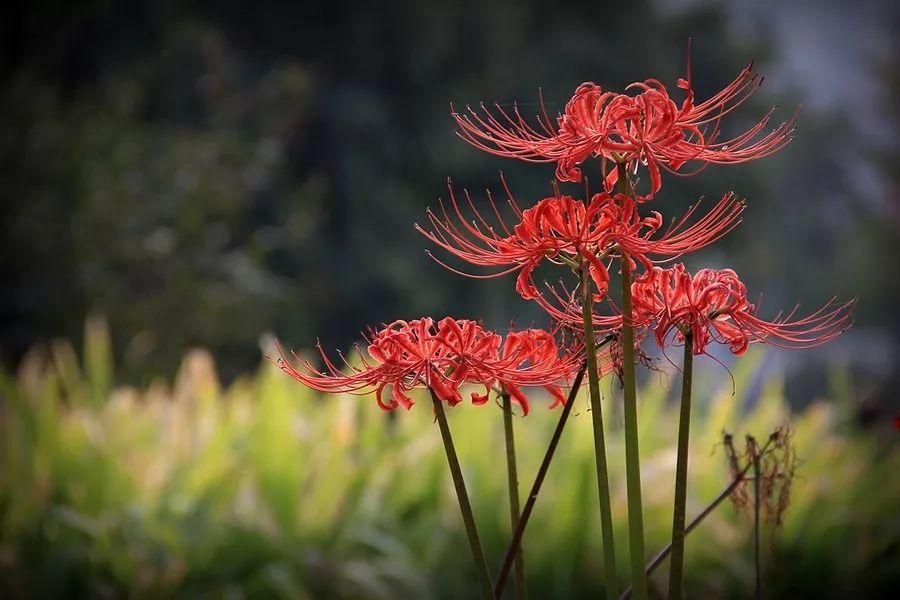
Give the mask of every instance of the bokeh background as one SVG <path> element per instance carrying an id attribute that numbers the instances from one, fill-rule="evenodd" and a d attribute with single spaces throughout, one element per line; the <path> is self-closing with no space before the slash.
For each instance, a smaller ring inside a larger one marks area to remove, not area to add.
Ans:
<path id="1" fill-rule="evenodd" d="M 114 514 L 146 524 L 148 516 L 121 516 L 157 483 L 130 480 L 141 461 L 125 464 L 98 452 L 90 435 L 78 447 L 119 475 L 96 474 L 96 505 L 62 491 L 91 467 L 62 464 L 68 428 L 83 429 L 82 417 L 107 432 L 111 398 L 124 388 L 135 395 L 132 419 L 161 435 L 149 448 L 170 448 L 152 408 L 225 416 L 196 403 L 208 378 L 214 405 L 233 393 L 245 399 L 249 422 L 278 423 L 278 410 L 306 412 L 296 407 L 259 408 L 266 370 L 251 381 L 274 334 L 290 347 L 347 349 L 369 325 L 425 314 L 480 318 L 488 325 L 546 324 L 539 310 L 517 298 L 508 279 L 477 282 L 457 277 L 431 262 L 413 226 L 446 190 L 446 177 L 482 198 L 485 187 L 498 191 L 501 170 L 522 205 L 548 194 L 554 167 L 525 165 L 479 153 L 456 137 L 448 106 L 494 101 L 536 111 L 539 87 L 550 112 L 559 111 L 577 84 L 590 79 L 612 89 L 652 76 L 671 86 L 685 71 L 687 40 L 693 38 L 693 77 L 699 99 L 720 89 L 752 58 L 766 83 L 729 123 L 736 132 L 775 103 L 783 120 L 802 105 L 796 140 L 768 160 L 708 170 L 691 179 L 667 178 L 661 199 L 666 215 L 676 215 L 702 195 L 715 199 L 732 189 L 749 201 L 743 225 L 715 247 L 689 258 L 689 265 L 734 266 L 761 301 L 765 317 L 797 303 L 810 309 L 833 296 L 859 298 L 856 325 L 839 340 L 813 352 L 760 354 L 743 406 L 753 408 L 769 381 L 778 381 L 783 412 L 841 406 L 834 430 L 862 444 L 860 465 L 898 452 L 886 425 L 897 408 L 900 365 L 900 276 L 900 157 L 897 134 L 900 100 L 900 11 L 896 2 L 643 0 L 591 3 L 490 1 L 357 3 L 340 1 L 291 3 L 187 2 L 118 3 L 99 1 L 13 3 L 0 22 L 0 355 L 5 372 L 2 417 L 19 450 L 7 448 L 4 539 L 0 555 L 5 590 L 25 595 L 23 555 L 35 565 L 31 582 L 59 582 L 60 590 L 115 596 L 150 581 L 172 586 L 146 589 L 172 593 L 230 581 L 236 591 L 267 594 L 269 583 L 245 586 L 241 568 L 193 580 L 208 561 L 155 572 L 172 548 L 134 557 L 130 569 L 111 567 L 102 551 L 74 534 L 70 554 L 49 556 L 58 517 L 60 506 L 88 520 Z M 292 543 L 244 547 L 265 565 L 269 555 L 301 556 L 298 568 L 270 576 L 291 596 L 331 554 L 298 524 Z M 254 455 L 253 473 L 270 473 L 282 531 L 305 496 L 277 474 L 294 463 L 271 449 Z M 854 531 L 881 522 L 891 534 L 874 555 L 898 556 L 897 517 L 872 511 L 854 521 Z M 185 457 L 176 453 L 164 470 L 178 498 L 195 498 L 215 477 L 184 485 L 171 471 Z M 220 458 L 230 464 L 251 430 L 268 440 L 274 435 L 250 426 L 232 431 Z M 108 453 L 141 452 L 125 430 L 99 445 Z M 32 494 L 14 501 L 13 488 L 30 476 Z M 880 566 L 878 585 L 897 581 L 897 571 Z M 127 493 L 102 492 L 121 474 Z M 177 519 L 169 536 L 192 538 Z M 588 579 L 570 584 L 573 593 L 599 583 Z M 17 502 L 51 511 L 16 513 Z M 173 377 L 188 398 L 178 409 Z M 187 457 L 210 441 L 198 434 Z M 373 598 L 350 587 L 333 594 Z M 456 532 L 451 504 L 443 525 Z M 391 513 L 402 530 L 412 517 Z M 296 434 L 281 450 L 298 452 Z M 731 381 L 719 366 L 709 378 Z M 56 411 L 40 421 L 42 402 Z M 128 546 L 116 537 L 109 548 Z"/>

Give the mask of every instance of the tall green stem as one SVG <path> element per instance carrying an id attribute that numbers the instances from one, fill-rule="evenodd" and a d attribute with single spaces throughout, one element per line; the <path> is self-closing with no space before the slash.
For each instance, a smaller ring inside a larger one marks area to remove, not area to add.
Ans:
<path id="1" fill-rule="evenodd" d="M 622 289 L 622 309 L 623 319 L 621 341 L 623 355 L 624 421 L 626 472 L 626 481 L 628 504 L 630 567 L 634 596 L 639 600 L 647 600 L 647 584 L 644 568 L 645 559 L 642 508 L 636 396 L 634 341 L 631 288 L 631 268 L 628 256 L 623 253 L 621 257 Z M 617 165 L 618 174 L 617 186 L 620 193 L 633 194 L 628 181 L 627 169 L 623 162 Z"/>
<path id="2" fill-rule="evenodd" d="M 510 395 L 505 393 L 502 396 L 504 427 L 504 435 L 506 451 L 511 527 L 514 532 L 520 518 L 520 505 L 518 489 L 518 483 L 512 408 Z M 524 570 L 524 561 L 523 552 L 520 546 L 516 551 L 514 565 L 514 588 L 516 600 L 525 600 L 527 597 Z"/>
<path id="3" fill-rule="evenodd" d="M 746 480 L 746 473 L 753 464 L 748 464 L 716 498 L 698 515 L 688 524 L 685 530 L 685 535 L 689 534 L 703 521 L 725 500 L 732 494 L 734 490 Z M 672 545 L 671 541 L 667 546 L 660 551 L 645 567 L 645 574 L 649 577 L 663 562 L 672 553 Z M 627 587 L 618 600 L 628 600 L 631 596 L 631 587 Z"/>
<path id="4" fill-rule="evenodd" d="M 496 598 L 500 598 L 503 593 L 508 576 L 513 564 L 514 558 L 518 552 L 524 532 L 536 502 L 541 487 L 545 478 L 569 416 L 574 405 L 575 397 L 581 385 L 587 366 L 582 366 L 577 373 L 572 385 L 569 395 L 542 461 L 522 511 L 521 517 L 516 525 L 514 532 L 495 585 L 494 594 Z"/>
<path id="5" fill-rule="evenodd" d="M 691 405 L 692 371 L 693 354 L 691 333 L 685 333 L 682 392 L 677 445 L 677 457 L 673 522 L 669 586 L 669 600 L 680 600 L 682 596 L 685 535 L 688 453 Z"/>
<path id="6" fill-rule="evenodd" d="M 442 402 L 438 398 L 430 387 L 429 392 L 433 401 L 435 412 L 455 489 L 470 546 L 476 566 L 477 573 L 483 597 L 487 600 L 494 600 L 493 588 L 491 577 L 485 555 L 481 544 L 459 461 L 456 452 Z"/>
<path id="7" fill-rule="evenodd" d="M 703 521 L 725 500 L 731 495 L 738 486 L 748 480 L 746 474 L 757 462 L 752 458 L 745 467 L 735 475 L 731 483 L 699 514 L 688 524 L 685 530 L 685 535 L 689 534 Z M 648 577 L 654 572 L 671 553 L 673 545 L 670 543 L 665 547 L 646 565 L 645 572 Z M 764 455 L 775 438 L 771 436 L 769 440 L 758 452 L 759 456 Z M 632 588 L 628 586 L 618 600 L 630 600 Z"/>
<path id="8" fill-rule="evenodd" d="M 589 391 L 594 438 L 594 447 L 601 522 L 602 548 L 604 559 L 604 573 L 606 580 L 605 588 L 609 599 L 616 598 L 618 588 L 615 558 L 615 550 L 608 471 L 599 386 L 599 377 L 592 315 L 593 309 L 589 264 L 586 260 L 581 268 L 582 311 Z"/>

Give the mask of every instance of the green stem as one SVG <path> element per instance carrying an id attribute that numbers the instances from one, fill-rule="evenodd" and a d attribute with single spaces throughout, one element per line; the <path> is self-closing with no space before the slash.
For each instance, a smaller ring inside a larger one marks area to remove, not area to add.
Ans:
<path id="1" fill-rule="evenodd" d="M 582 366 L 579 370 L 573 382 L 569 395 L 536 476 L 511 540 L 493 592 L 496 598 L 501 598 L 515 557 L 518 552 L 524 532 L 534 507 L 541 487 L 546 475 L 565 426 L 575 402 L 575 397 L 583 379 L 586 367 Z"/>
<path id="2" fill-rule="evenodd" d="M 692 346 L 692 335 L 686 332 L 684 346 L 682 394 L 677 445 L 677 456 L 674 507 L 669 586 L 669 600 L 680 600 L 682 596 L 683 584 L 686 507 L 687 485 L 687 474 L 689 447 L 693 353 Z"/>
<path id="3" fill-rule="evenodd" d="M 754 550 L 755 572 L 755 596 L 756 600 L 761 600 L 762 596 L 761 573 L 760 534 L 760 480 L 761 476 L 760 459 L 760 454 L 754 442 L 753 447 L 754 493 Z"/>
<path id="4" fill-rule="evenodd" d="M 634 338 L 632 319 L 631 272 L 629 257 L 622 252 L 621 259 L 622 285 L 622 310 L 623 318 L 621 342 L 623 357 L 624 421 L 626 472 L 626 480 L 628 507 L 630 565 L 632 584 L 635 596 L 639 600 L 647 600 L 647 584 L 644 568 L 645 560 L 642 507 L 636 397 Z M 633 193 L 629 188 L 627 171 L 624 163 L 618 163 L 618 188 L 624 193 Z"/>
<path id="5" fill-rule="evenodd" d="M 462 472 L 453 442 L 443 405 L 431 388 L 428 389 L 433 402 L 439 427 L 458 501 L 465 526 L 466 532 L 475 563 L 478 577 L 483 597 L 487 600 L 494 600 L 493 588 L 491 577 L 486 559 L 477 530 L 473 512 L 469 500 Z"/>
<path id="6" fill-rule="evenodd" d="M 722 491 L 718 497 L 714 500 L 697 516 L 688 524 L 685 530 L 685 535 L 689 534 L 719 506 L 724 500 L 728 498 L 737 487 L 747 480 L 746 474 L 754 465 L 754 461 L 751 460 L 734 478 L 730 484 Z M 649 577 L 662 563 L 670 554 L 672 550 L 672 544 L 670 543 L 659 552 L 647 565 L 645 569 L 645 574 Z M 620 596 L 619 600 L 628 600 L 631 596 L 632 589 L 629 586 Z M 759 452 L 760 456 L 764 455 L 774 439 L 772 436 Z"/>
<path id="7" fill-rule="evenodd" d="M 741 473 L 737 475 L 729 485 L 722 491 L 718 497 L 714 500 L 698 515 L 688 524 L 685 530 L 685 535 L 689 534 L 704 520 L 726 499 L 727 499 L 738 486 L 745 481 L 745 476 L 751 465 L 752 464 L 748 464 Z M 649 577 L 664 561 L 672 553 L 672 545 L 670 542 L 648 563 L 645 569 L 646 576 Z M 620 596 L 619 600 L 628 600 L 631 596 L 632 589 L 629 586 Z"/>
<path id="8" fill-rule="evenodd" d="M 595 458 L 601 522 L 602 546 L 607 597 L 614 600 L 618 592 L 615 552 L 609 481 L 599 386 L 599 377 L 592 314 L 593 305 L 591 290 L 591 279 L 589 273 L 589 264 L 586 260 L 582 266 L 581 274 L 582 308 L 585 347 L 592 421 L 593 426 Z"/>
<path id="9" fill-rule="evenodd" d="M 508 477 L 509 497 L 511 526 L 514 531 L 520 519 L 520 505 L 518 489 L 518 483 L 512 408 L 510 395 L 505 393 L 501 395 L 503 407 L 504 429 Z M 515 554 L 514 567 L 514 588 L 516 600 L 525 600 L 527 597 L 524 570 L 524 562 L 523 551 L 520 545 Z"/>

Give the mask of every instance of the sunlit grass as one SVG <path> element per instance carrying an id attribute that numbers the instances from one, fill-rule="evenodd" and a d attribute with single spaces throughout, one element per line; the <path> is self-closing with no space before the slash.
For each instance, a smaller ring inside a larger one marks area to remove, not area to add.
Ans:
<path id="1" fill-rule="evenodd" d="M 172 385 L 159 381 L 144 389 L 112 388 L 113 368 L 105 330 L 98 322 L 90 325 L 82 361 L 66 343 L 28 357 L 17 375 L 0 377 L 0 516 L 0 592 L 9 597 L 222 595 L 309 598 L 466 598 L 475 591 L 475 577 L 429 401 L 420 395 L 412 412 L 382 413 L 371 397 L 320 397 L 265 363 L 257 374 L 221 388 L 211 356 L 202 351 L 189 352 Z M 800 414 L 789 415 L 779 378 L 768 379 L 750 413 L 742 412 L 742 395 L 760 364 L 759 352 L 741 360 L 735 370 L 736 396 L 729 378 L 713 394 L 699 394 L 692 432 L 688 518 L 700 511 L 729 482 L 724 452 L 716 447 L 724 430 L 763 438 L 790 419 L 801 462 L 785 524 L 766 552 L 767 588 L 777 596 L 868 597 L 896 586 L 900 577 L 899 452 L 847 423 L 839 404 L 818 402 Z M 580 396 L 525 537 L 526 569 L 532 597 L 578 597 L 599 591 L 602 581 L 591 431 L 587 399 Z M 463 405 L 448 412 L 487 553 L 496 572 L 509 536 L 501 409 Z M 686 540 L 687 593 L 697 597 L 744 597 L 753 585 L 750 527 L 744 515 L 726 503 Z M 665 377 L 654 377 L 639 393 L 646 537 L 650 553 L 665 545 L 671 532 L 676 408 L 669 400 Z M 558 415 L 539 400 L 530 417 L 515 420 L 523 495 L 527 491 Z M 610 408 L 605 416 L 620 570 L 627 571 L 623 438 L 619 410 Z M 620 402 L 611 379 L 604 380 L 605 408 Z M 665 588 L 664 568 L 651 581 L 651 587 Z"/>

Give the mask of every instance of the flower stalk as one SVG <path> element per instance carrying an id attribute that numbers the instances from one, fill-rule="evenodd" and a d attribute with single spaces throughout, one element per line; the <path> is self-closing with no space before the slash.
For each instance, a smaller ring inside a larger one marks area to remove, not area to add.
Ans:
<path id="1" fill-rule="evenodd" d="M 587 367 L 583 365 L 576 375 L 561 415 L 550 441 L 546 452 L 537 473 L 528 497 L 523 507 L 521 515 L 516 526 L 494 588 L 494 594 L 496 598 L 501 598 L 516 555 L 520 548 L 523 535 L 549 467 L 574 404 L 576 394 L 581 385 Z"/>
<path id="2" fill-rule="evenodd" d="M 507 465 L 511 527 L 514 531 L 520 519 L 520 503 L 518 489 L 518 481 L 512 406 L 511 398 L 508 393 L 501 394 L 504 425 L 504 435 Z M 527 596 L 524 569 L 524 557 L 521 546 L 515 551 L 514 568 L 514 588 L 516 600 L 525 600 Z"/>
<path id="3" fill-rule="evenodd" d="M 605 586 L 608 598 L 613 599 L 617 594 L 617 578 L 609 480 L 599 386 L 599 378 L 592 312 L 591 278 L 588 272 L 591 263 L 584 260 L 581 271 L 582 313 L 592 422 L 593 428 L 595 458 L 601 521 L 602 546 L 604 561 Z"/>
<path id="4" fill-rule="evenodd" d="M 748 299 L 746 287 L 732 269 L 703 269 L 691 275 L 682 264 L 659 266 L 717 241 L 740 223 L 745 204 L 729 192 L 702 217 L 694 218 L 699 202 L 666 228 L 663 213 L 639 208 L 662 190 L 662 171 L 691 175 L 711 164 L 736 164 L 766 157 L 790 142 L 795 118 L 770 129 L 771 110 L 734 139 L 719 139 L 721 119 L 744 103 L 762 81 L 749 65 L 726 87 L 703 102 L 695 102 L 690 73 L 675 84 L 685 95 L 679 106 L 660 82 L 650 78 L 616 93 L 589 82 L 580 85 L 555 121 L 542 106 L 539 126 L 524 121 L 515 103 L 511 109 L 451 111 L 462 138 L 476 147 L 496 155 L 528 161 L 556 163 L 558 181 L 580 182 L 585 161 L 599 159 L 603 191 L 579 199 L 561 192 L 554 182 L 552 195 L 520 206 L 503 180 L 508 203 L 517 222 L 507 222 L 489 192 L 490 215 L 482 216 L 467 191 L 460 202 L 448 180 L 449 202 L 427 212 L 430 230 L 415 226 L 433 244 L 466 263 L 492 272 L 470 273 L 431 258 L 454 273 L 478 279 L 516 274 L 515 289 L 524 300 L 532 300 L 562 327 L 583 330 L 585 359 L 578 343 L 561 348 L 554 332 L 532 329 L 500 335 L 484 329 L 479 321 L 452 317 L 397 320 L 369 333 L 358 361 L 330 360 L 323 351 L 321 370 L 296 354 L 296 365 L 283 354 L 273 361 L 287 374 L 315 390 L 336 393 L 372 392 L 381 410 L 412 409 L 411 389 L 428 387 L 484 598 L 500 598 L 510 574 L 515 573 L 516 600 L 526 598 L 522 537 L 585 373 L 588 377 L 607 597 L 615 599 L 618 587 L 609 480 L 599 382 L 597 347 L 615 338 L 622 349 L 614 358 L 622 383 L 630 574 L 628 591 L 640 600 L 648 599 L 647 574 L 671 553 L 669 596 L 680 600 L 684 585 L 685 536 L 727 496 L 728 490 L 686 527 L 687 476 L 693 356 L 705 354 L 710 343 L 724 343 L 735 356 L 744 353 L 752 342 L 791 348 L 811 348 L 833 339 L 851 325 L 855 301 L 840 304 L 834 298 L 809 315 L 796 317 L 796 308 L 766 321 Z M 660 348 L 684 339 L 684 361 L 671 544 L 646 567 L 636 391 L 636 337 L 640 340 L 652 333 Z M 485 406 L 493 390 L 501 389 L 508 477 L 510 517 L 514 530 L 496 585 L 492 583 L 443 406 L 463 404 L 463 385 L 483 385 L 485 393 L 471 393 L 471 404 Z M 565 405 L 528 497 L 520 513 L 512 405 L 518 404 L 526 416 L 530 406 L 522 387 L 544 387 L 556 400 L 550 407 Z M 759 462 L 765 450 L 748 437 L 747 465 L 741 472 L 728 436 L 735 487 L 753 475 L 756 598 L 761 596 L 760 517 L 761 499 L 769 512 L 774 477 L 793 474 L 793 455 L 783 438 L 781 463 Z M 580 280 L 577 290 L 538 285 L 534 273 L 545 262 L 572 269 Z M 609 299 L 611 263 L 620 261 L 621 303 L 610 315 L 594 314 L 594 304 Z M 642 167 L 649 176 L 649 188 L 640 196 L 632 179 Z M 775 522 L 778 526 L 790 487 L 782 485 Z M 567 401 L 560 384 L 577 373 Z M 733 494 L 746 505 L 748 494 L 743 488 Z M 596 331 L 613 332 L 597 345 Z M 767 484 L 760 489 L 763 467 Z"/>
<path id="5" fill-rule="evenodd" d="M 685 535 L 689 534 L 698 526 L 723 502 L 742 484 L 747 480 L 746 474 L 750 469 L 753 463 L 749 463 L 744 469 L 737 474 L 729 485 L 686 526 L 685 531 Z M 669 557 L 672 551 L 672 545 L 670 541 L 648 564 L 645 569 L 645 575 L 648 577 Z M 628 600 L 631 598 L 632 588 L 628 586 L 619 598 L 619 600 Z"/>
<path id="6" fill-rule="evenodd" d="M 675 486 L 669 586 L 669 600 L 681 600 L 683 587 L 684 559 L 687 484 L 692 381 L 693 347 L 691 334 L 687 332 L 684 336 L 684 349 L 682 391 L 677 444 L 677 456 Z"/>
<path id="7" fill-rule="evenodd" d="M 490 573 L 486 558 L 481 544 L 462 472 L 453 441 L 442 402 L 429 386 L 429 392 L 434 406 L 436 419 L 438 423 L 453 482 L 463 519 L 468 540 L 475 564 L 482 595 L 485 600 L 493 600 L 494 596 Z"/>
<path id="8" fill-rule="evenodd" d="M 631 288 L 632 277 L 630 259 L 623 253 L 621 257 L 622 291 L 622 313 L 621 344 L 623 356 L 622 374 L 624 403 L 624 420 L 626 476 L 631 581 L 635 596 L 639 600 L 647 600 L 647 583 L 644 568 L 645 559 L 642 508 L 640 467 L 637 418 L 633 318 Z M 618 174 L 617 186 L 621 193 L 633 194 L 628 183 L 628 176 L 625 162 L 617 164 Z"/>

